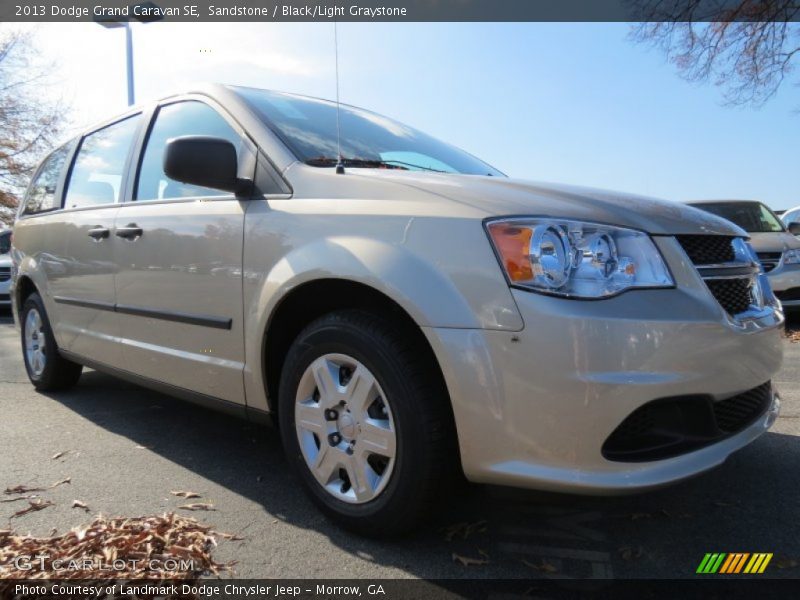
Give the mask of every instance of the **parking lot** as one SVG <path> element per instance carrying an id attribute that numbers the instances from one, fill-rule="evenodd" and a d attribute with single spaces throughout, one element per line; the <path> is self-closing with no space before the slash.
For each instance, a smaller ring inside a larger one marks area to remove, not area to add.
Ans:
<path id="1" fill-rule="evenodd" d="M 524 577 L 691 578 L 705 552 L 775 552 L 765 577 L 800 577 L 800 543 L 796 526 L 800 510 L 800 344 L 785 340 L 786 362 L 776 380 L 783 399 L 782 414 L 772 431 L 732 457 L 724 466 L 690 481 L 646 495 L 618 498 L 587 498 L 473 485 L 453 498 L 437 522 L 404 539 L 388 542 L 364 540 L 334 527 L 317 512 L 289 474 L 276 431 L 239 421 L 88 370 L 73 391 L 56 395 L 38 394 L 26 379 L 17 335 L 8 312 L 0 315 L 0 487 L 21 485 L 44 487 L 69 477 L 71 481 L 41 494 L 55 505 L 17 518 L 9 518 L 22 507 L 20 502 L 0 503 L 0 528 L 48 536 L 55 527 L 61 533 L 90 520 L 93 514 L 136 516 L 168 512 L 187 502 L 170 494 L 175 490 L 194 491 L 202 497 L 194 502 L 213 503 L 213 512 L 178 511 L 245 538 L 240 541 L 223 541 L 214 554 L 219 561 L 237 560 L 237 577 L 338 577 L 393 578 Z M 87 504 L 89 511 L 71 507 L 75 499 Z"/>

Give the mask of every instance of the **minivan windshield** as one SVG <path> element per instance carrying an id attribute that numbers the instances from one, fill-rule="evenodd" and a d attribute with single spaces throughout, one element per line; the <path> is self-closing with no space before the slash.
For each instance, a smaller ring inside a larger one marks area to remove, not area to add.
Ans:
<path id="1" fill-rule="evenodd" d="M 732 222 L 748 232 L 754 233 L 771 232 L 781 232 L 786 230 L 779 218 L 766 206 L 758 202 L 710 202 L 708 203 L 696 203 L 692 205 L 705 210 Z"/>
<path id="2" fill-rule="evenodd" d="M 469 154 L 419 131 L 380 115 L 350 106 L 341 105 L 338 129 L 341 133 L 341 153 L 345 166 L 439 172 L 478 175 L 504 176 L 501 172 Z M 317 167 L 335 167 L 339 154 L 337 140 L 337 114 L 335 102 L 257 89 L 236 87 L 236 91 L 301 161 Z"/>

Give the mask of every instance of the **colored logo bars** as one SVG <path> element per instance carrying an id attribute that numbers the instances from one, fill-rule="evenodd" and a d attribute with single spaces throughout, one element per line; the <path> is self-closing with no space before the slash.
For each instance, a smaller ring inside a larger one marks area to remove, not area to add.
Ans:
<path id="1" fill-rule="evenodd" d="M 699 574 L 757 574 L 764 573 L 767 566 L 773 557 L 773 553 L 706 553 L 696 571 Z"/>

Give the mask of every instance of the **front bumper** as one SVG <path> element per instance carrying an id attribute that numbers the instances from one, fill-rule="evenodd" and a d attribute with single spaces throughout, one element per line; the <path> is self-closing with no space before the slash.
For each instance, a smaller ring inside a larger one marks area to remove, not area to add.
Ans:
<path id="1" fill-rule="evenodd" d="M 662 460 L 632 463 L 607 460 L 600 449 L 611 433 L 637 408 L 655 399 L 702 394 L 721 401 L 766 383 L 778 371 L 782 358 L 781 319 L 759 329 L 743 331 L 725 320 L 706 290 L 681 287 L 667 290 L 640 290 L 598 302 L 572 301 L 515 290 L 514 296 L 526 325 L 522 332 L 427 328 L 425 332 L 440 361 L 452 399 L 464 471 L 468 479 L 477 482 L 593 494 L 611 494 L 653 488 L 700 473 L 721 463 L 732 453 L 765 432 L 777 416 L 779 405 L 774 389 L 767 411 L 741 431 L 703 448 Z"/>
<path id="2" fill-rule="evenodd" d="M 767 277 L 770 283 L 771 288 L 781 300 L 782 305 L 786 308 L 795 309 L 800 308 L 800 264 L 794 264 L 788 265 L 781 263 L 778 267 L 767 273 Z"/>

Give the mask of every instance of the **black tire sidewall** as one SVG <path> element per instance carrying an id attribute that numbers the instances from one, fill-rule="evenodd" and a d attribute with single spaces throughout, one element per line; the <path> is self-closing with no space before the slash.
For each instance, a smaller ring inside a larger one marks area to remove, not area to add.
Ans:
<path id="1" fill-rule="evenodd" d="M 368 528 L 370 518 L 398 515 L 413 504 L 424 483 L 426 456 L 424 442 L 428 434 L 415 417 L 414 404 L 419 400 L 403 377 L 403 364 L 394 357 L 397 349 L 386 336 L 365 331 L 348 321 L 329 318 L 314 323 L 300 335 L 290 350 L 284 366 L 279 393 L 279 414 L 281 433 L 288 458 L 303 481 L 313 500 L 325 511 L 334 514 L 339 521 L 356 528 Z M 300 379 L 307 368 L 317 357 L 332 353 L 344 354 L 358 360 L 375 376 L 389 403 L 395 427 L 397 451 L 390 481 L 376 499 L 363 504 L 351 504 L 335 498 L 322 488 L 309 469 L 301 452 L 295 426 L 295 398 Z"/>

